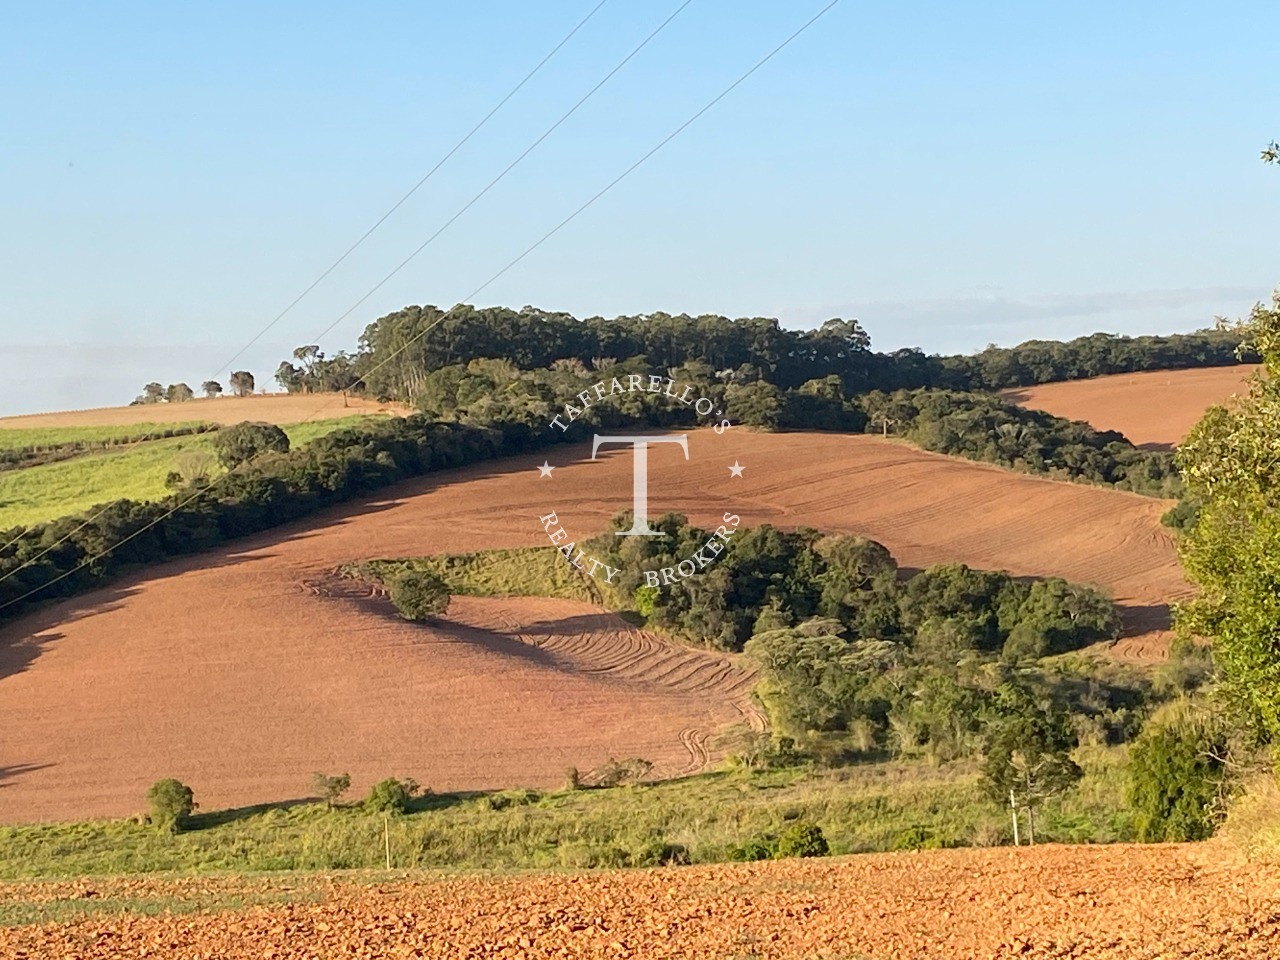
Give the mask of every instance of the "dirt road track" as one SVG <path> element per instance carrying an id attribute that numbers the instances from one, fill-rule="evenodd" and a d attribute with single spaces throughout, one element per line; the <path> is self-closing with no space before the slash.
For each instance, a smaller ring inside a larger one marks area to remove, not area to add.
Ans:
<path id="1" fill-rule="evenodd" d="M 802 960 L 825 957 L 849 960 L 1271 960 L 1280 955 L 1280 870 L 1232 863 L 1210 846 L 1108 846 L 938 851 L 817 860 L 584 874 L 401 879 L 318 878 L 104 881 L 0 886 L 0 901 L 169 897 L 195 906 L 212 895 L 262 898 L 285 886 L 302 902 L 199 915 L 97 917 L 73 923 L 0 929 L 0 958 L 106 960 L 149 956 L 185 960 L 309 960 L 313 958 L 572 958 L 576 960 L 688 958 Z"/>

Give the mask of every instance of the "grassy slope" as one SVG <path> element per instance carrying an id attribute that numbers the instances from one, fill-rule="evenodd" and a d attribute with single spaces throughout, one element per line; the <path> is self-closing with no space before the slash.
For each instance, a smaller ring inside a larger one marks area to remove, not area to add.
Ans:
<path id="1" fill-rule="evenodd" d="M 821 772 L 797 768 L 763 772 L 732 770 L 643 786 L 568 791 L 540 796 L 527 792 L 429 796 L 409 815 L 393 817 L 388 824 L 395 868 L 498 869 L 627 866 L 655 842 L 683 844 L 696 862 L 725 861 L 733 847 L 761 833 L 776 833 L 796 818 L 820 824 L 834 854 L 887 850 L 918 845 L 921 838 L 934 845 L 986 845 L 1008 842 L 1009 813 L 983 797 L 974 765 L 894 761 Z M 328 811 L 321 802 L 199 814 L 191 830 L 172 836 L 132 821 L 107 821 L 0 828 L 0 879 L 176 871 L 193 872 L 375 868 L 384 865 L 383 817 L 354 806 Z M 1095 749 L 1082 753 L 1086 777 L 1071 793 L 1045 810 L 1037 834 L 1040 841 L 1105 842 L 1128 838 L 1121 797 L 1123 750 Z"/>
<path id="2" fill-rule="evenodd" d="M 153 500 L 166 496 L 165 477 L 173 469 L 176 456 L 185 451 L 213 451 L 214 433 L 151 441 L 126 448 L 82 456 L 52 464 L 0 472 L 0 530 L 19 525 L 29 525 L 83 511 L 95 505 L 118 499 Z M 35 442 L 30 435 L 57 435 L 62 443 L 78 439 L 101 439 L 103 435 L 135 435 L 139 427 L 65 428 L 35 430 L 0 430 L 0 444 L 7 444 L 10 433 L 29 435 L 24 444 Z M 363 422 L 367 415 L 283 426 L 293 445 L 298 446 L 341 427 Z"/>
<path id="3" fill-rule="evenodd" d="M 52 427 L 9 429 L 0 429 L 0 450 L 19 449 L 29 447 L 44 447 L 75 443 L 98 443 L 111 440 L 141 438 L 171 430 L 196 427 L 205 421 L 193 420 L 188 422 L 160 423 L 141 423 L 133 425 L 87 427 Z"/>

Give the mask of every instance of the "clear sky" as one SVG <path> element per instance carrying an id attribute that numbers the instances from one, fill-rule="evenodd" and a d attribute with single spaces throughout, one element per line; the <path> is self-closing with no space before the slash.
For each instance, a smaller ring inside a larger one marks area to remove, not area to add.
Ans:
<path id="1" fill-rule="evenodd" d="M 1280 76 L 1274 68 L 1280 8 L 1275 2 L 873 3 L 843 0 L 817 25 L 588 212 L 476 299 L 481 303 L 569 310 L 579 316 L 657 311 L 777 316 L 789 327 L 856 315 L 881 349 L 910 345 L 941 353 L 1105 330 L 1124 333 L 1185 331 L 1243 311 L 1280 282 L 1274 231 L 1280 204 L 1280 171 L 1258 162 L 1260 148 L 1280 134 Z M 0 37 L 0 331 L 7 363 L 0 385 L 0 414 L 125 403 L 148 381 L 200 383 L 250 339 L 423 174 L 591 8 L 597 0 L 311 3 L 33 3 L 9 5 Z M 676 127 L 826 2 L 696 0 L 504 181 L 321 343 L 328 352 L 351 347 L 366 323 L 408 303 L 455 303 Z M 245 356 L 263 386 L 290 348 L 313 339 L 483 186 L 680 4 L 680 0 L 609 0 L 590 23 L 382 229 Z"/>

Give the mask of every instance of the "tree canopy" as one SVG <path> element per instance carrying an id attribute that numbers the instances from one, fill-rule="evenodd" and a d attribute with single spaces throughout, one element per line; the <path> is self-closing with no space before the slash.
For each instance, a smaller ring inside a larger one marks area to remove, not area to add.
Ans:
<path id="1" fill-rule="evenodd" d="M 1280 737 L 1280 565 L 1280 295 L 1276 293 L 1270 305 L 1257 304 L 1247 323 L 1248 340 L 1263 360 L 1264 372 L 1251 379 L 1248 393 L 1228 405 L 1212 407 L 1183 442 L 1177 455 L 1189 496 L 1200 505 L 1196 517 L 1180 541 L 1181 556 L 1188 575 L 1199 588 L 1199 596 L 1179 608 L 1177 621 L 1183 632 L 1212 639 L 1215 659 L 1223 674 L 1224 691 L 1259 736 L 1272 742 Z"/>

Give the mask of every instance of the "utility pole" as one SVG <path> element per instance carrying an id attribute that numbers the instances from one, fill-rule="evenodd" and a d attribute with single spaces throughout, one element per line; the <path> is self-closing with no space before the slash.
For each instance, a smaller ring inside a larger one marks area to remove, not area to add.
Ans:
<path id="1" fill-rule="evenodd" d="M 882 426 L 882 436 L 887 439 L 889 424 L 896 424 L 900 421 L 896 419 L 885 417 L 879 417 L 872 421 L 874 425 L 878 423 Z"/>
<path id="2" fill-rule="evenodd" d="M 1014 791 L 1011 787 L 1010 792 L 1010 804 L 1012 819 L 1014 839 L 1015 846 L 1020 846 L 1019 825 L 1018 814 Z"/>

